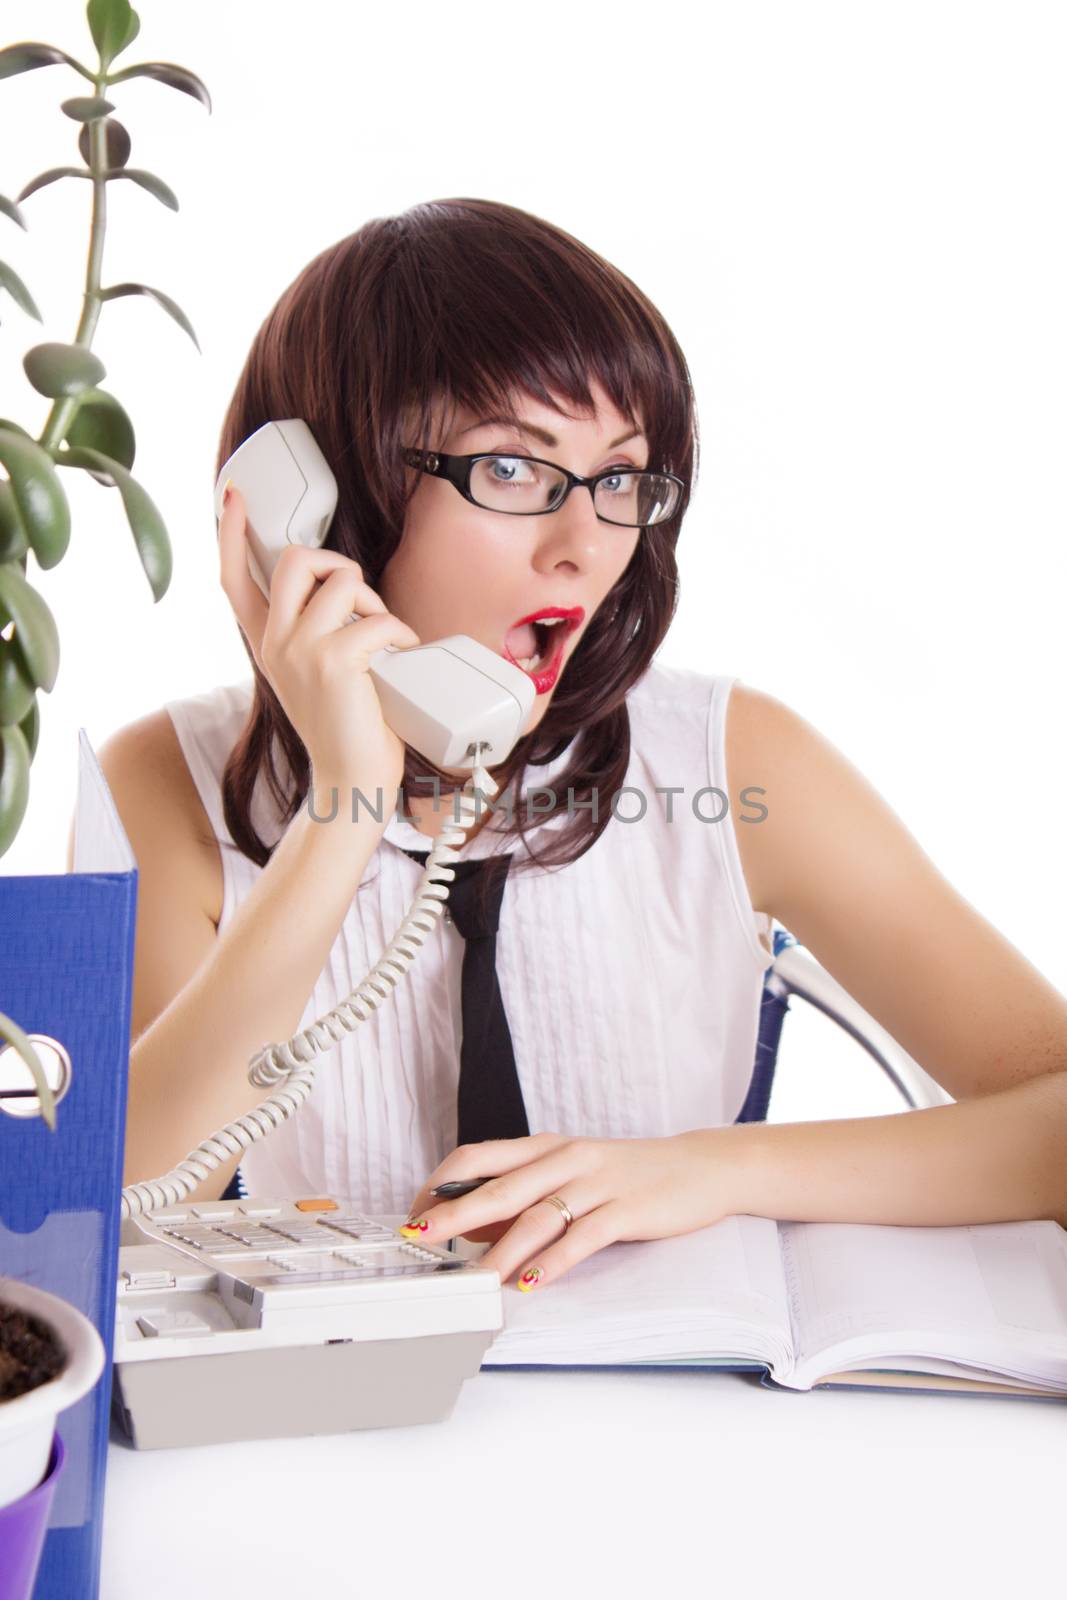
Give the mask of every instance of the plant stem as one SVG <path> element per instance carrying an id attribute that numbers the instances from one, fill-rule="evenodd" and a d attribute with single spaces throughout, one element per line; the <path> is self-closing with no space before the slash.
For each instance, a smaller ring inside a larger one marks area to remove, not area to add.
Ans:
<path id="1" fill-rule="evenodd" d="M 89 125 L 90 161 L 93 194 L 90 239 L 83 307 L 74 343 L 90 349 L 103 301 L 99 295 L 107 209 L 105 173 L 108 169 L 105 118 L 96 118 Z M 38 442 L 46 449 L 58 444 L 66 434 L 80 399 L 79 395 L 59 397 L 54 402 Z M 107 86 L 107 75 L 101 64 L 94 80 L 94 94 L 103 97 Z"/>

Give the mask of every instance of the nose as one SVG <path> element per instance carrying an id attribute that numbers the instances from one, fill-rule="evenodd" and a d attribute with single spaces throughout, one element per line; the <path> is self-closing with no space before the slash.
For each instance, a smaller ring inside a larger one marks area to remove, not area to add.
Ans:
<path id="1" fill-rule="evenodd" d="M 601 557 L 613 530 L 598 518 L 594 505 L 592 487 L 583 485 L 575 485 L 561 507 L 556 511 L 530 521 L 536 523 L 539 536 L 533 564 L 548 571 L 564 565 L 581 572 L 595 566 Z"/>

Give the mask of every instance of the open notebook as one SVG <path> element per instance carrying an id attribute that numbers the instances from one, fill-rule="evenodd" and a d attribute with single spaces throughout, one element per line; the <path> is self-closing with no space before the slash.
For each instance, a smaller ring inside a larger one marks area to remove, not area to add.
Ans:
<path id="1" fill-rule="evenodd" d="M 693 1366 L 765 1371 L 764 1383 L 796 1390 L 838 1385 L 1067 1398 L 1067 1231 L 1051 1220 L 941 1227 L 780 1222 L 745 1215 L 728 1217 L 698 1232 L 657 1241 L 616 1243 L 531 1293 L 520 1293 L 510 1279 L 504 1290 L 504 1325 L 484 1357 L 483 1366 Z M 490 1246 L 457 1240 L 458 1253 L 477 1260 Z"/>

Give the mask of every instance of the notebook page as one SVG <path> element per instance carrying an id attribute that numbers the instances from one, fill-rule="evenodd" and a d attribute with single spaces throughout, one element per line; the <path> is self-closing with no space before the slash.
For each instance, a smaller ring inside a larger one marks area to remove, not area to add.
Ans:
<path id="1" fill-rule="evenodd" d="M 651 1241 L 616 1242 L 582 1261 L 557 1280 L 527 1294 L 518 1290 L 513 1278 L 503 1285 L 504 1326 L 484 1356 L 483 1365 L 540 1363 L 592 1365 L 723 1356 L 790 1366 L 788 1315 L 776 1224 L 767 1219 L 738 1215 L 686 1235 Z"/>
<path id="2" fill-rule="evenodd" d="M 910 1355 L 924 1372 L 969 1370 L 1067 1389 L 1067 1231 L 1048 1219 L 951 1227 L 902 1227 L 849 1224 L 779 1224 L 796 1351 L 792 1387 L 806 1387 L 828 1371 L 879 1367 L 879 1357 L 899 1365 Z"/>

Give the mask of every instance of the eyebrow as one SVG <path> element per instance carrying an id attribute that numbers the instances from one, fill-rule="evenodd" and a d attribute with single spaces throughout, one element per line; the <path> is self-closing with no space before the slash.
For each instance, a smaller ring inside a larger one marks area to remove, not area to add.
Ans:
<path id="1" fill-rule="evenodd" d="M 460 436 L 477 429 L 494 425 L 509 427 L 533 437 L 552 448 L 558 447 L 560 441 L 547 431 L 529 423 L 523 423 L 514 418 L 502 416 L 491 416 L 460 430 Z M 607 448 L 611 450 L 635 438 L 644 437 L 640 430 L 634 430 L 613 441 Z"/>

